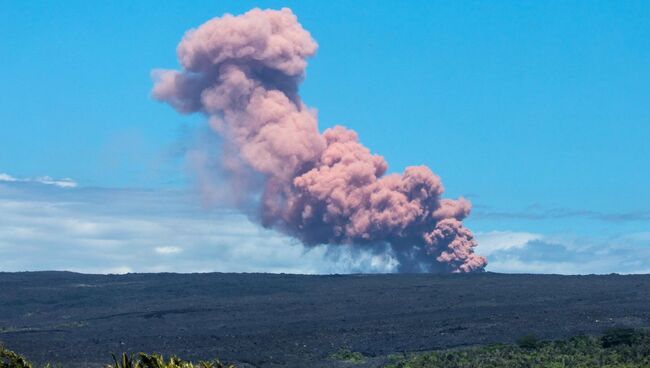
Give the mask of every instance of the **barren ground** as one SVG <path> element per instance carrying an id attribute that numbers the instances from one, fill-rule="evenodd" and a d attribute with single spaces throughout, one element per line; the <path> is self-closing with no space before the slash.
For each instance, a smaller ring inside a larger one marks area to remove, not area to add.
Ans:
<path id="1" fill-rule="evenodd" d="M 628 276 L 609 275 L 602 276 L 510 275 L 488 273 L 469 275 L 368 275 L 318 276 L 263 274 L 134 274 L 120 276 L 86 275 L 63 272 L 39 272 L 35 273 L 0 273 L 0 342 L 37 362 L 66 363 L 66 367 L 100 367 L 109 362 L 111 352 L 160 352 L 194 360 L 218 357 L 225 360 L 255 367 L 332 367 L 353 365 L 332 360 L 330 356 L 344 347 L 370 357 L 361 366 L 378 366 L 392 353 L 420 351 L 512 341 L 530 332 L 547 339 L 561 338 L 583 333 L 596 333 L 613 326 L 650 327 L 650 275 Z"/>

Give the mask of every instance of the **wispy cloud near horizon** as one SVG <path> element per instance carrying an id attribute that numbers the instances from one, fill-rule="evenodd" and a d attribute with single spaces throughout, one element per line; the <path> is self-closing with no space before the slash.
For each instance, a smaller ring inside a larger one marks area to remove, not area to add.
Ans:
<path id="1" fill-rule="evenodd" d="M 5 173 L 0 173 L 0 182 L 10 182 L 8 183 L 25 182 L 38 183 L 48 185 L 52 185 L 63 188 L 75 188 L 79 185 L 75 181 L 69 178 L 55 179 L 49 176 L 43 176 L 32 178 L 17 178 Z"/>
<path id="2" fill-rule="evenodd" d="M 547 207 L 539 205 L 532 205 L 519 210 L 503 210 L 486 207 L 477 207 L 477 209 L 472 215 L 477 218 L 484 219 L 502 219 L 525 220 L 549 220 L 579 218 L 602 221 L 614 222 L 637 221 L 650 221 L 650 211 L 643 210 L 620 212 L 607 212 L 584 209 L 554 207 Z"/>
<path id="3" fill-rule="evenodd" d="M 482 251 L 487 255 L 490 261 L 490 271 L 509 273 L 544 273 L 567 274 L 598 274 L 619 273 L 623 274 L 644 273 L 650 273 L 650 236 L 646 233 L 634 233 L 614 236 L 603 239 L 592 237 L 579 237 L 562 234 L 540 234 L 521 232 L 495 231 L 486 233 L 478 233 L 477 237 L 480 245 L 485 247 Z"/>
<path id="4" fill-rule="evenodd" d="M 28 181 L 0 181 L 0 257 L 0 271 L 65 270 L 88 273 L 163 272 L 265 272 L 306 273 L 393 272 L 395 267 L 394 260 L 358 250 L 353 256 L 347 249 L 331 249 L 325 246 L 305 248 L 293 239 L 259 227 L 244 216 L 228 209 L 208 210 L 201 207 L 199 199 L 190 193 L 179 190 L 162 190 L 99 188 L 67 188 Z"/>
<path id="5" fill-rule="evenodd" d="M 205 209 L 197 193 L 167 189 L 90 188 L 81 186 L 62 186 L 35 180 L 18 180 L 4 173 L 0 181 L 0 271 L 64 270 L 88 273 L 162 272 L 276 272 L 312 274 L 393 272 L 397 269 L 396 259 L 387 254 L 362 248 L 339 246 L 334 247 L 320 246 L 305 248 L 294 239 L 260 227 L 238 212 L 227 208 Z M 585 274 L 592 273 L 650 273 L 650 231 L 623 232 L 606 237 L 569 235 L 536 231 L 512 231 L 503 229 L 477 232 L 478 251 L 489 258 L 488 272 Z"/>

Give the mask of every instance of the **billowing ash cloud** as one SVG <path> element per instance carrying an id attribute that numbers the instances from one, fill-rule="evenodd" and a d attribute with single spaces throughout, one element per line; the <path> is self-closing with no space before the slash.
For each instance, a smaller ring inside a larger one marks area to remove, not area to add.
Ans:
<path id="1" fill-rule="evenodd" d="M 482 271 L 486 265 L 486 259 L 474 253 L 476 242 L 472 234 L 461 222 L 469 213 L 472 205 L 465 199 L 442 199 L 443 186 L 439 178 L 424 166 L 408 167 L 402 175 L 386 174 L 387 164 L 383 157 L 373 154 L 360 143 L 355 131 L 339 126 L 319 132 L 316 113 L 304 105 L 298 94 L 298 87 L 304 76 L 308 58 L 315 54 L 318 45 L 301 26 L 291 10 L 286 8 L 279 11 L 254 9 L 240 16 L 227 15 L 213 19 L 186 34 L 176 50 L 183 71 L 159 70 L 154 72 L 155 84 L 152 96 L 168 103 L 182 113 L 201 112 L 209 117 L 210 127 L 223 141 L 220 166 L 238 190 L 244 189 L 259 209 L 257 219 L 263 226 L 276 229 L 300 239 L 306 245 L 324 244 L 373 247 L 391 252 L 400 263 L 399 270 L 403 272 L 461 272 Z"/>

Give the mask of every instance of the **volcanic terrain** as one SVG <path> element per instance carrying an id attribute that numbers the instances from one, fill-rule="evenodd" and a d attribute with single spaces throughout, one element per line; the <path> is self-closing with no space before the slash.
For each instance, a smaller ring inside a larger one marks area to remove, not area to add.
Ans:
<path id="1" fill-rule="evenodd" d="M 176 355 L 192 360 L 215 358 L 238 363 L 240 367 L 331 367 L 352 365 L 335 361 L 332 356 L 343 349 L 361 353 L 368 357 L 360 366 L 379 366 L 388 354 L 470 346 L 513 341 L 522 335 L 533 334 L 545 339 L 561 338 L 584 333 L 597 333 L 614 326 L 650 327 L 650 275 L 620 276 L 509 275 L 488 273 L 447 275 L 415 274 L 320 276 L 274 274 L 158 274 L 88 275 L 65 272 L 36 272 L 32 273 L 0 273 L 0 342 L 37 362 L 65 363 L 74 367 L 100 367 L 109 362 L 111 352 L 157 352 Z"/>

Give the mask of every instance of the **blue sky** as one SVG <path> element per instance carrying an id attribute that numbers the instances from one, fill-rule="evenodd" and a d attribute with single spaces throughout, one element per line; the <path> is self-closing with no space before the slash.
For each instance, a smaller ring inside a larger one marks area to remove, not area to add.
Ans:
<path id="1" fill-rule="evenodd" d="M 320 45 L 301 90 L 304 101 L 319 111 L 321 129 L 340 123 L 356 130 L 364 144 L 387 159 L 393 172 L 410 165 L 426 164 L 442 177 L 449 197 L 468 196 L 476 206 L 467 224 L 482 242 L 477 251 L 488 255 L 491 271 L 583 273 L 650 272 L 650 144 L 650 3 L 645 1 L 497 2 L 256 2 L 236 1 L 174 2 L 13 2 L 0 0 L 0 126 L 2 130 L 0 153 L 0 199 L 0 269 L 73 269 L 91 272 L 118 270 L 259 270 L 299 272 L 341 272 L 359 270 L 385 270 L 382 265 L 351 264 L 351 255 L 333 255 L 322 249 L 307 253 L 290 239 L 258 229 L 236 213 L 201 208 L 192 191 L 192 179 L 185 166 L 182 149 L 193 129 L 203 124 L 199 116 L 183 117 L 150 98 L 152 68 L 176 68 L 175 47 L 185 31 L 225 12 L 238 14 L 254 7 L 290 7 Z M 261 232 L 279 244 L 268 252 L 279 254 L 272 265 L 254 259 L 255 242 L 231 256 L 238 266 L 206 262 L 206 254 L 220 254 Z M 157 255 L 156 264 L 146 269 L 131 257 L 119 258 L 114 253 L 134 248 Z M 196 238 L 171 224 L 182 221 L 194 223 L 206 237 Z M 161 230 L 130 232 L 129 222 L 167 230 L 171 245 L 160 239 Z M 239 235 L 222 239 L 224 224 L 240 224 Z M 60 244 L 45 244 L 53 228 L 62 235 Z M 86 238 L 111 243 L 115 248 L 89 245 Z M 21 258 L 18 249 L 33 248 L 32 258 Z M 49 216 L 41 216 L 43 206 L 54 208 Z M 120 207 L 123 202 L 138 204 L 137 208 Z M 77 186 L 60 185 L 69 177 Z M 76 222 L 86 233 L 71 229 Z"/>

